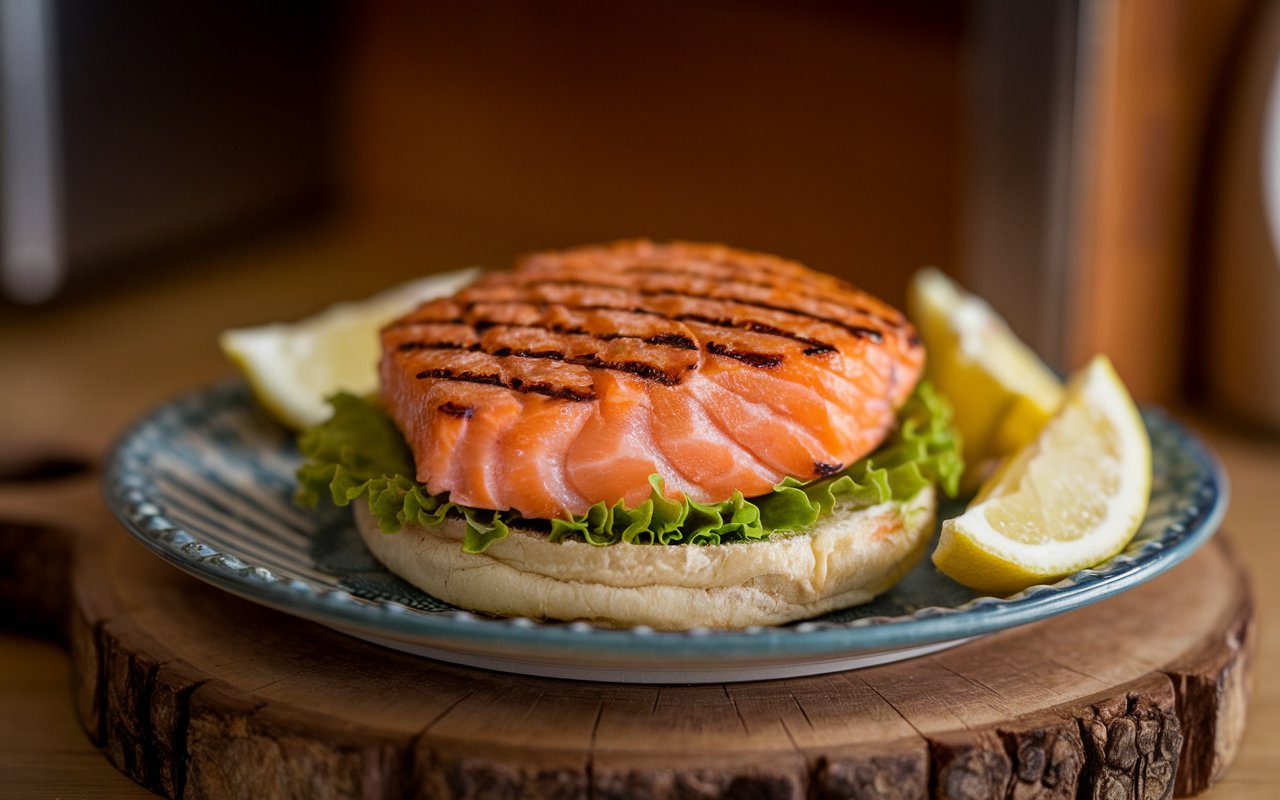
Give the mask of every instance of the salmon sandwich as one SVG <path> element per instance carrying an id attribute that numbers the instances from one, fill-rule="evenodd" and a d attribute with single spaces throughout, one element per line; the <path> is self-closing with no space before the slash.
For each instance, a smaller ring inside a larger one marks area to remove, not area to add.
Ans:
<path id="1" fill-rule="evenodd" d="M 429 301 L 382 329 L 379 397 L 334 396 L 331 419 L 301 436 L 303 498 L 352 504 L 368 549 L 392 571 L 443 601 L 489 614 L 671 629 L 779 624 L 866 602 L 898 580 L 919 559 L 932 533 L 938 489 L 954 494 L 962 467 L 948 405 L 920 376 L 925 354 L 916 332 L 900 312 L 842 281 L 788 260 L 717 245 L 634 241 L 529 255 L 510 272 L 488 274 L 452 296 Z"/>

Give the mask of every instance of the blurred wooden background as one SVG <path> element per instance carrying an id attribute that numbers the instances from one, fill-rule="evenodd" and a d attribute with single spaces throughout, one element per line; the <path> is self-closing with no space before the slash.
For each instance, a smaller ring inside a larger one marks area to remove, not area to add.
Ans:
<path id="1" fill-rule="evenodd" d="M 571 0 L 497 4 L 384 2 L 357 10 L 344 162 L 349 210 L 374 238 L 415 252 L 425 268 L 477 262 L 500 267 L 525 250 L 636 236 L 720 241 L 794 257 L 900 300 L 907 275 L 918 265 L 956 263 L 960 196 L 962 7 L 956 4 L 799 2 L 603 3 Z"/>

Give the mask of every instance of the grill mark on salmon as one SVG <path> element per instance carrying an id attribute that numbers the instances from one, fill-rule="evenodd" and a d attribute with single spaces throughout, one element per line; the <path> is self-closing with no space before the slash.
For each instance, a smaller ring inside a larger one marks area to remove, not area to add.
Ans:
<path id="1" fill-rule="evenodd" d="M 803 317 L 841 328 L 857 338 L 865 338 L 877 343 L 883 341 L 883 334 L 875 328 L 850 324 L 836 319 L 806 312 L 802 310 L 780 305 L 768 304 L 761 302 L 715 298 L 705 298 L 711 302 L 721 302 L 736 303 Z M 798 338 L 793 334 L 787 333 L 788 338 Z M 818 342 L 814 345 L 825 345 L 825 343 Z M 773 331 L 756 330 L 763 333 Z"/>
<path id="2" fill-rule="evenodd" d="M 682 375 L 672 376 L 660 368 L 642 361 L 612 361 L 604 359 L 595 354 L 585 354 L 574 359 L 570 362 L 578 365 L 628 373 L 644 378 L 656 381 L 668 386 L 676 385 L 683 379 Z"/>
<path id="3" fill-rule="evenodd" d="M 747 282 L 757 285 L 780 285 L 784 282 L 793 285 L 801 281 L 832 286 L 848 291 L 856 291 L 852 286 L 833 276 L 808 271 L 807 276 L 788 270 L 771 270 L 756 264 L 727 260 L 695 259 L 683 264 L 670 259 L 637 256 L 623 259 L 619 272 L 645 272 L 651 274 L 662 272 L 670 274 L 708 276 L 740 282 Z"/>
<path id="4" fill-rule="evenodd" d="M 468 371 L 457 371 L 447 368 L 434 368 L 420 371 L 414 376 L 419 380 L 430 379 L 498 386 L 522 393 L 534 393 L 557 399 L 581 402 L 596 399 L 594 391 L 577 390 L 572 387 L 541 382 L 528 382 L 520 378 L 505 380 L 500 374 L 486 373 L 476 373 Z"/>
<path id="5" fill-rule="evenodd" d="M 844 303 L 893 326 L 900 326 L 906 320 L 900 311 L 866 294 L 836 276 L 814 271 L 797 262 L 765 256 L 745 257 L 740 253 L 721 250 L 691 250 L 686 245 L 660 246 L 631 246 L 623 244 L 606 248 L 590 248 L 568 253 L 544 253 L 528 257 L 519 263 L 517 272 L 542 277 L 570 274 L 580 278 L 584 270 L 588 276 L 612 273 L 620 275 L 640 274 L 635 282 L 642 282 L 649 276 L 673 276 L 680 279 L 711 279 L 717 282 L 787 291 L 821 302 L 831 300 L 829 292 L 844 295 Z M 816 285 L 824 287 L 824 294 L 814 294 L 811 288 Z"/>
<path id="6" fill-rule="evenodd" d="M 706 267 L 720 270 L 720 275 L 737 281 L 743 271 L 784 279 L 822 282 L 849 292 L 859 291 L 854 286 L 836 276 L 814 271 L 797 261 L 764 254 L 749 253 L 721 246 L 708 246 L 681 242 L 662 244 L 646 241 L 624 241 L 605 246 L 580 248 L 567 252 L 537 253 L 521 259 L 517 265 L 520 271 L 552 270 L 586 264 L 594 268 L 606 263 L 618 267 L 619 271 L 644 268 L 651 265 L 676 266 L 693 273 L 702 273 Z"/>
<path id="7" fill-rule="evenodd" d="M 679 349 L 694 351 L 701 349 L 696 340 L 683 334 L 670 334 L 642 335 L 617 333 L 594 334 L 583 328 L 551 324 L 502 323 L 486 322 L 471 325 L 477 334 L 498 327 L 548 331 L 554 333 L 583 336 L 604 342 L 625 339 L 638 340 L 650 345 L 675 347 Z M 835 345 L 753 320 L 741 320 L 717 318 L 696 314 L 682 314 L 665 318 L 673 320 L 697 322 L 715 327 L 738 329 L 791 340 L 808 346 L 801 352 L 807 356 L 822 355 L 839 351 Z M 479 343 L 463 343 L 447 341 L 415 341 L 400 342 L 396 347 L 402 351 L 433 349 L 456 349 L 472 351 L 483 351 Z M 547 357 L 506 348 L 485 352 L 500 356 Z M 402 323 L 399 327 L 437 323 Z M 878 332 L 869 330 L 874 342 L 879 340 Z"/>
<path id="8" fill-rule="evenodd" d="M 508 347 L 503 347 L 490 351 L 491 354 L 499 357 L 512 357 L 539 359 L 546 359 L 558 361 L 565 361 L 566 357 L 564 352 L 556 350 L 545 350 L 541 351 L 529 350 L 514 350 Z"/>
<path id="9" fill-rule="evenodd" d="M 786 338 L 806 344 L 805 355 L 819 355 L 839 350 L 833 344 L 755 320 L 720 317 L 692 313 L 674 314 L 636 307 L 541 302 L 533 305 L 544 311 L 554 307 L 570 310 L 600 311 L 605 310 L 648 315 L 678 322 L 693 321 L 718 327 L 734 328 Z M 644 335 L 617 333 L 595 334 L 580 326 L 568 326 L 558 323 L 520 323 L 495 321 L 484 317 L 469 320 L 461 317 L 437 320 L 424 320 L 406 319 L 391 323 L 388 328 L 407 327 L 420 324 L 461 325 L 469 326 L 478 333 L 500 326 L 545 330 L 558 333 L 594 336 L 603 341 L 631 338 L 640 339 L 650 344 L 675 346 L 690 350 L 699 349 L 696 341 L 683 334 L 668 333 L 653 335 Z M 879 342 L 883 338 L 878 330 L 861 326 L 844 326 L 846 331 L 853 335 Z M 495 305 L 503 301 L 481 300 L 466 302 L 465 307 L 469 311 L 480 305 Z M 708 301 L 723 304 L 737 301 L 711 299 Z"/>
<path id="10" fill-rule="evenodd" d="M 461 343 L 446 341 L 415 341 L 400 342 L 395 348 L 398 352 L 409 352 L 417 350 L 461 350 L 471 352 L 477 352 L 481 350 L 479 343 Z"/>
<path id="11" fill-rule="evenodd" d="M 777 367 L 786 359 L 781 355 L 739 350 L 710 340 L 706 345 L 707 352 L 727 357 L 746 363 L 754 367 L 770 369 Z"/>
<path id="12" fill-rule="evenodd" d="M 545 279 L 512 284 L 531 289 L 541 286 L 557 286 L 569 288 L 594 288 L 629 293 L 645 297 L 682 297 L 708 302 L 731 303 L 784 313 L 838 327 L 859 338 L 867 338 L 877 342 L 883 341 L 883 333 L 873 328 L 806 311 L 795 307 L 742 298 L 730 298 L 706 296 L 696 292 L 671 289 L 649 289 L 625 287 L 612 284 L 576 279 Z M 630 307 L 602 305 L 577 305 L 569 303 L 553 303 L 568 308 L 581 310 L 606 309 L 653 315 L 673 320 L 680 319 L 657 310 L 634 306 Z M 468 305 L 497 302 L 491 299 L 468 301 Z M 875 320 L 874 314 L 854 309 Z M 896 329 L 898 325 L 890 325 Z"/>
<path id="13" fill-rule="evenodd" d="M 447 401 L 437 406 L 437 410 L 450 416 L 462 419 L 468 419 L 472 417 L 475 411 L 473 406 L 464 405 L 450 401 Z"/>
<path id="14" fill-rule="evenodd" d="M 739 276 L 717 275 L 697 275 L 701 277 L 712 278 L 722 281 L 791 293 L 806 299 L 819 302 L 828 302 L 830 298 L 807 291 L 793 279 L 789 282 L 753 280 Z M 645 276 L 663 276 L 681 278 L 688 278 L 690 273 L 666 269 L 648 269 L 640 265 L 630 265 L 622 269 L 627 272 L 641 272 Z M 879 323 L 894 328 L 901 327 L 901 319 L 887 317 L 861 305 L 852 305 L 852 309 L 869 317 Z"/>
<path id="15" fill-rule="evenodd" d="M 657 365 L 637 360 L 620 361 L 607 359 L 596 353 L 569 355 L 559 350 L 526 350 L 501 347 L 486 351 L 479 343 L 429 342 L 412 341 L 397 345 L 398 351 L 429 350 L 457 350 L 471 352 L 480 352 L 500 358 L 515 358 L 557 361 L 584 367 L 623 372 L 656 381 L 669 386 L 677 385 L 684 376 L 679 374 L 673 375 Z M 441 374 L 442 370 L 434 369 L 420 372 L 418 378 L 456 379 L 480 383 L 492 383 L 518 389 L 522 380 L 517 378 L 507 383 L 502 382 L 501 376 L 481 375 L 470 373 L 471 377 L 451 378 Z M 528 387 L 524 390 L 546 394 L 546 384 L 536 389 Z M 573 393 L 577 391 L 567 387 L 551 387 Z M 480 380 L 479 377 L 490 378 L 495 380 Z"/>
<path id="16" fill-rule="evenodd" d="M 683 278 L 693 277 L 773 289 L 783 289 L 810 295 L 813 299 L 824 300 L 828 298 L 810 293 L 802 282 L 815 283 L 846 291 L 854 291 L 851 287 L 834 278 L 826 280 L 815 280 L 812 273 L 807 277 L 783 273 L 773 273 L 746 266 L 723 264 L 706 261 L 697 261 L 682 265 L 659 261 L 620 259 L 615 272 L 622 274 L 633 274 L 640 273 L 641 277 L 660 276 Z M 588 268 L 574 264 L 567 264 L 556 267 L 541 266 L 523 272 L 532 275 L 576 274 L 585 269 L 599 269 L 598 267 Z"/>
<path id="17" fill-rule="evenodd" d="M 674 347 L 679 349 L 695 351 L 700 349 L 696 340 L 683 334 L 667 334 L 645 335 L 615 333 L 603 334 L 593 334 L 582 327 L 572 327 L 556 324 L 493 323 L 485 325 L 483 329 L 476 328 L 477 334 L 495 327 L 503 327 L 533 330 L 545 330 L 549 332 L 568 335 L 588 336 L 594 339 L 605 342 L 626 339 L 638 340 L 650 345 Z M 463 349 L 475 351 L 481 349 L 478 343 L 457 343 L 444 340 L 438 341 L 415 341 L 402 342 L 395 347 L 402 351 L 429 349 Z M 395 327 L 402 328 L 434 323 L 413 322 L 401 324 Z M 828 345 L 828 349 L 836 349 Z"/>
<path id="18" fill-rule="evenodd" d="M 651 316 L 677 322 L 694 321 L 718 327 L 735 328 L 787 338 L 810 345 L 804 352 L 808 355 L 817 355 L 839 350 L 835 345 L 757 321 L 713 317 L 697 314 L 683 314 L 671 315 L 658 310 L 621 305 L 557 303 L 543 302 L 539 306 L 546 308 L 555 306 L 578 311 L 616 311 Z M 614 333 L 602 335 L 593 334 L 581 327 L 571 327 L 558 324 L 518 323 L 507 323 L 481 319 L 469 321 L 462 317 L 447 320 L 431 321 L 431 324 L 453 324 L 470 326 L 478 333 L 500 326 L 547 330 L 552 332 L 595 336 L 603 341 L 624 338 L 638 338 L 650 344 L 676 346 L 691 350 L 698 349 L 695 341 L 681 334 L 662 334 L 646 337 L 629 334 Z M 692 293 L 652 292 L 651 296 L 668 295 L 695 298 L 710 302 L 735 303 L 801 316 L 841 328 L 855 337 L 868 339 L 876 343 L 883 341 L 883 334 L 874 328 L 858 326 L 784 307 L 717 298 L 705 298 Z M 403 319 L 389 324 L 385 329 L 403 328 L 427 323 L 419 320 Z M 468 310 L 482 304 L 494 304 L 502 301 L 487 299 L 470 301 L 463 305 Z M 632 291 L 617 287 L 583 283 L 578 285 Z M 919 346 L 918 337 L 913 337 L 912 346 Z"/>
<path id="19" fill-rule="evenodd" d="M 684 321 L 692 321 L 723 328 L 734 328 L 793 340 L 809 346 L 802 352 L 806 355 L 816 355 L 838 351 L 834 345 L 773 326 L 753 320 L 740 320 L 710 317 L 697 314 L 684 314 L 675 318 Z"/>
<path id="20" fill-rule="evenodd" d="M 680 334 L 658 334 L 643 338 L 646 343 L 657 346 L 669 346 L 687 350 L 699 350 L 698 343 L 690 337 Z M 611 334 L 602 338 L 609 340 L 615 336 Z M 623 337 L 619 333 L 616 337 Z"/>

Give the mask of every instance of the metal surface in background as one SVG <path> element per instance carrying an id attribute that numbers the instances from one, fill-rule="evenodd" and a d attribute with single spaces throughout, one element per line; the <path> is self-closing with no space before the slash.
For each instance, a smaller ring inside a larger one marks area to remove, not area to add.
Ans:
<path id="1" fill-rule="evenodd" d="M 55 104 L 54 3 L 41 0 L 0 0 L 0 274 L 4 291 L 18 302 L 33 303 L 48 299 L 58 290 L 64 278 L 60 244 L 60 200 L 56 157 L 58 129 Z"/>
<path id="2" fill-rule="evenodd" d="M 965 274 L 969 289 L 989 300 L 1018 334 L 1055 368 L 1067 368 L 1065 327 L 1071 290 L 1070 276 L 1075 254 L 1073 206 L 1076 193 L 1074 170 L 1080 145 L 1078 109 L 1083 107 L 1077 95 L 1084 83 L 1079 78 L 1082 19 L 1087 4 L 1066 0 L 1026 3 L 980 0 L 973 4 L 969 37 L 969 84 L 968 109 L 970 124 L 964 229 Z"/>
<path id="3" fill-rule="evenodd" d="M 96 273 L 127 278 L 147 258 L 205 244 L 320 204 L 330 187 L 337 84 L 342 58 L 336 33 L 343 6 L 333 0 L 301 6 L 248 2 L 156 4 L 128 0 L 98 4 L 48 0 L 0 0 L 0 83 L 3 107 L 0 135 L 3 292 L 20 303 L 42 303 Z"/>

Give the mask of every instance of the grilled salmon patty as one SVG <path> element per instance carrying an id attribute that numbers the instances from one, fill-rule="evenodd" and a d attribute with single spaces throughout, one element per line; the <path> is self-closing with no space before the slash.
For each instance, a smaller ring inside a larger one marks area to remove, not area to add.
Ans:
<path id="1" fill-rule="evenodd" d="M 519 512 L 530 519 L 579 514 L 597 502 L 639 504 L 650 494 L 649 475 L 662 475 L 668 496 L 718 503 L 740 490 L 746 497 L 766 493 L 786 476 L 808 480 L 839 471 L 879 446 L 920 376 L 925 351 L 902 313 L 838 279 L 781 258 L 710 244 L 629 242 L 529 255 L 510 272 L 489 275 L 451 297 L 430 301 L 382 329 L 382 399 L 414 452 L 418 482 L 462 505 Z"/>

